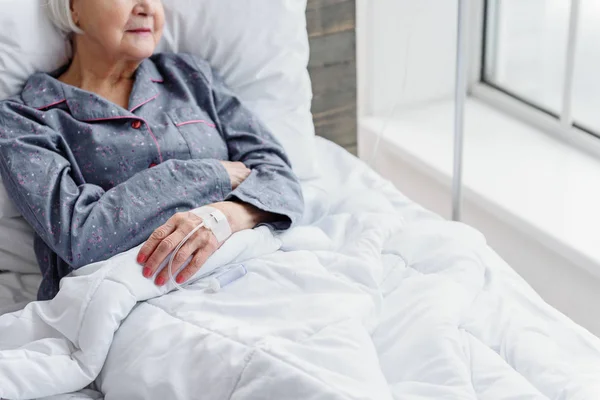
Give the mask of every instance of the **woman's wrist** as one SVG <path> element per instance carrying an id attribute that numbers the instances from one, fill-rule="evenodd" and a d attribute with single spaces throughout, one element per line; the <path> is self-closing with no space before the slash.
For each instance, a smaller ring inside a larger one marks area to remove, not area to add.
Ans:
<path id="1" fill-rule="evenodd" d="M 242 202 L 226 201 L 212 204 L 211 206 L 221 211 L 226 217 L 231 228 L 232 233 L 247 229 L 251 229 L 262 223 L 275 221 L 276 217 L 274 214 L 261 210 L 250 204 Z"/>

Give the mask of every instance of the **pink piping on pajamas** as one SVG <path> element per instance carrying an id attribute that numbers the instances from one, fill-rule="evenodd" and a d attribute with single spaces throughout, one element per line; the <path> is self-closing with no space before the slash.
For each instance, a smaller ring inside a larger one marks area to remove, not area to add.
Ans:
<path id="1" fill-rule="evenodd" d="M 63 99 L 59 101 L 40 107 L 36 108 L 37 110 L 41 110 L 54 106 L 61 104 L 67 101 L 65 100 L 67 99 Z"/>
<path id="2" fill-rule="evenodd" d="M 201 123 L 211 127 L 213 128 L 217 127 L 215 125 L 206 121 L 202 120 L 189 120 L 191 121 L 187 121 L 176 124 L 177 127 L 183 126 L 185 125 L 197 123 Z"/>
<path id="3" fill-rule="evenodd" d="M 132 109 L 128 111 L 132 113 L 136 110 L 142 106 L 148 103 L 153 100 L 155 100 L 158 96 L 158 94 L 140 104 L 132 108 Z"/>

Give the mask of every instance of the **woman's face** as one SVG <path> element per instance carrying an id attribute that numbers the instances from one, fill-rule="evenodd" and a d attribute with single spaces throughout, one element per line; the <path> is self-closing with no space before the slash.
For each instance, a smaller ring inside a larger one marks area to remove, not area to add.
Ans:
<path id="1" fill-rule="evenodd" d="M 164 22 L 164 11 L 161 0 L 72 0 L 73 21 L 85 32 L 85 41 L 91 41 L 106 52 L 107 57 L 118 59 L 141 60 L 152 55 L 161 38 Z"/>

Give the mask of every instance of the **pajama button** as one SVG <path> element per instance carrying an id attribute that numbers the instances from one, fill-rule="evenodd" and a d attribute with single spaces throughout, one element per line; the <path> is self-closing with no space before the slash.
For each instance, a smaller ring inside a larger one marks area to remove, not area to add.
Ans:
<path id="1" fill-rule="evenodd" d="M 141 121 L 137 120 L 136 120 L 131 124 L 133 125 L 131 125 L 133 129 L 140 129 L 141 125 L 142 125 Z"/>

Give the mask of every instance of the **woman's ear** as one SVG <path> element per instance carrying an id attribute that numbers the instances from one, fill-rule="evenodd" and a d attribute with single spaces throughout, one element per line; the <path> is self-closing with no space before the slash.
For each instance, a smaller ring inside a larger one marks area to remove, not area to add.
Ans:
<path id="1" fill-rule="evenodd" d="M 79 27 L 79 17 L 80 19 L 78 12 L 77 13 L 75 4 L 76 0 L 70 0 L 70 6 L 71 16 L 74 24 Z"/>

